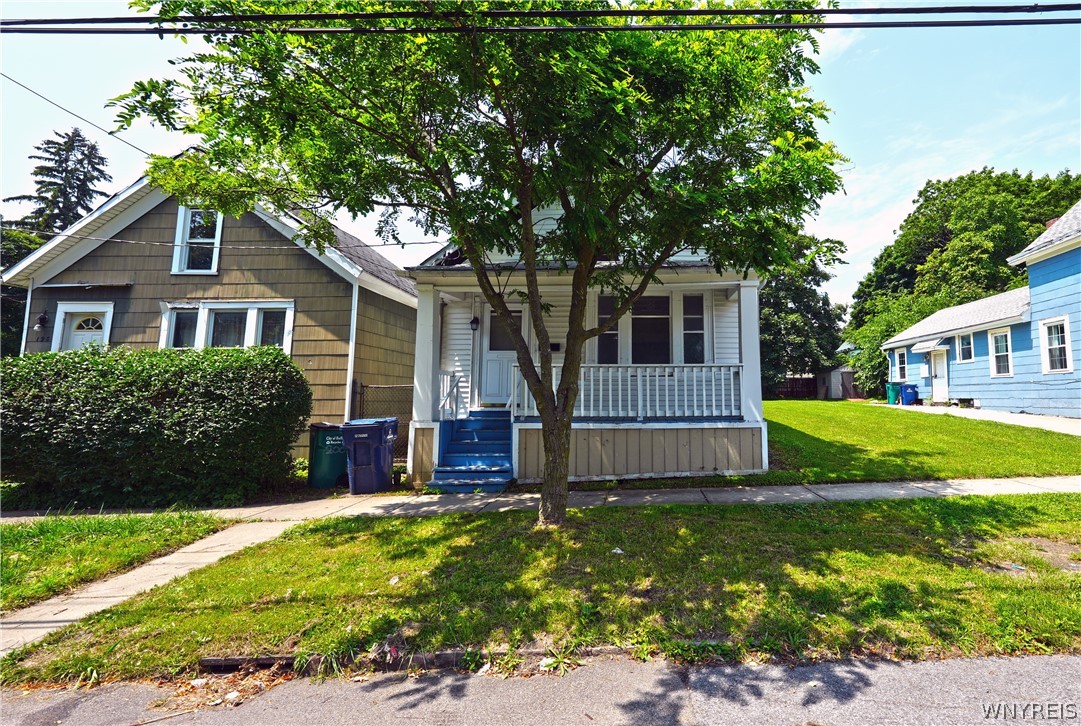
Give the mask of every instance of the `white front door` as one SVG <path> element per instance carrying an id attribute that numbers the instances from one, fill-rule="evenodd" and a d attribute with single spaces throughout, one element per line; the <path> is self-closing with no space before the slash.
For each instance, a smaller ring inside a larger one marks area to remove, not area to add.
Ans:
<path id="1" fill-rule="evenodd" d="M 944 403 L 949 401 L 948 388 L 947 351 L 932 351 L 931 358 L 932 401 L 938 403 Z"/>
<path id="2" fill-rule="evenodd" d="M 482 359 L 480 404 L 496 404 L 505 405 L 510 398 L 513 367 L 517 361 L 517 355 L 510 337 L 497 319 L 496 313 L 489 308 L 484 318 L 485 327 L 482 338 Z M 521 331 L 522 317 L 520 312 L 513 312 L 514 325 Z"/>
<path id="3" fill-rule="evenodd" d="M 63 350 L 77 350 L 91 343 L 104 344 L 104 320 L 106 315 L 104 311 L 100 313 L 65 313 L 64 337 L 61 348 Z"/>

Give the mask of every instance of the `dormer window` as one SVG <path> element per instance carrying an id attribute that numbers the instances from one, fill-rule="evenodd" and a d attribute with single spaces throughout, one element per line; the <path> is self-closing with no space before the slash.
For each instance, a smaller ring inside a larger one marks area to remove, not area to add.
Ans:
<path id="1" fill-rule="evenodd" d="M 173 274 L 217 274 L 222 231 L 223 215 L 214 210 L 192 209 L 181 206 L 178 213 L 178 222 L 173 255 Z"/>

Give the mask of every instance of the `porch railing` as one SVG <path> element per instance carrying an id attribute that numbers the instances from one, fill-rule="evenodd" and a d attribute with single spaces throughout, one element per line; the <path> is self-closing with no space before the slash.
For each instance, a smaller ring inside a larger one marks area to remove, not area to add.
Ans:
<path id="1" fill-rule="evenodd" d="M 576 419 L 600 418 L 605 419 L 733 418 L 742 417 L 741 393 L 742 364 L 724 365 L 607 365 L 591 364 L 580 367 L 579 392 L 573 414 Z M 521 376 L 518 366 L 513 366 L 511 394 L 508 404 L 513 419 L 538 415 L 536 404 Z M 556 386 L 560 380 L 563 369 L 555 365 L 553 372 Z"/>
<path id="2" fill-rule="evenodd" d="M 463 376 L 459 373 L 439 370 L 439 419 L 444 420 L 461 418 L 463 412 L 462 397 L 460 389 Z"/>

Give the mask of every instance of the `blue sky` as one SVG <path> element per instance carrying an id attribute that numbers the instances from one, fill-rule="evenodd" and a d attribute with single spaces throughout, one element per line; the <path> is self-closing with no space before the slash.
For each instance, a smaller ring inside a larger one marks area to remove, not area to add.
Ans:
<path id="1" fill-rule="evenodd" d="M 926 179 L 950 177 L 987 166 L 1046 174 L 1066 169 L 1081 171 L 1081 26 L 951 29 L 831 30 L 822 35 L 820 63 L 823 72 L 811 80 L 814 95 L 829 104 L 834 114 L 822 131 L 850 160 L 844 169 L 846 192 L 824 200 L 819 216 L 807 224 L 811 233 L 839 238 L 849 246 L 846 261 L 826 288 L 835 301 L 846 302 L 880 250 L 889 243 Z M 5 36 L 0 49 L 0 65 L 5 73 L 108 129 L 114 125 L 105 101 L 130 88 L 135 80 L 171 74 L 167 60 L 190 52 L 193 45 L 168 37 Z M 140 153 L 71 117 L 4 79 L 0 79 L 0 197 L 31 192 L 32 147 L 54 131 L 78 126 L 99 143 L 115 181 L 105 189 L 113 193 L 140 176 L 145 160 Z M 128 15 L 125 2 L 28 2 L 1 0 L 0 11 L 5 18 Z M 133 144 L 157 153 L 176 153 L 192 141 L 142 123 L 122 135 Z M 399 264 L 412 264 L 435 251 L 427 245 L 381 250 Z M 365 220 L 345 221 L 345 226 L 369 239 L 374 224 Z M 919 3 L 874 0 L 842 3 L 846 7 Z M 24 209 L 4 202 L 5 216 L 20 216 Z"/>

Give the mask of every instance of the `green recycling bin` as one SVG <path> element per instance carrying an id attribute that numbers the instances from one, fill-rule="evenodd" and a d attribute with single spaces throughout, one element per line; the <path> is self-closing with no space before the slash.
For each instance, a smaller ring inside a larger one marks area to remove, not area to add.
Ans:
<path id="1" fill-rule="evenodd" d="M 898 404 L 901 390 L 901 383 L 887 383 L 886 387 L 887 395 L 887 403 L 890 405 Z"/>
<path id="2" fill-rule="evenodd" d="M 316 488 L 330 488 L 347 486 L 349 481 L 348 477 L 347 456 L 340 424 L 324 423 L 310 424 L 309 461 L 309 485 Z"/>

